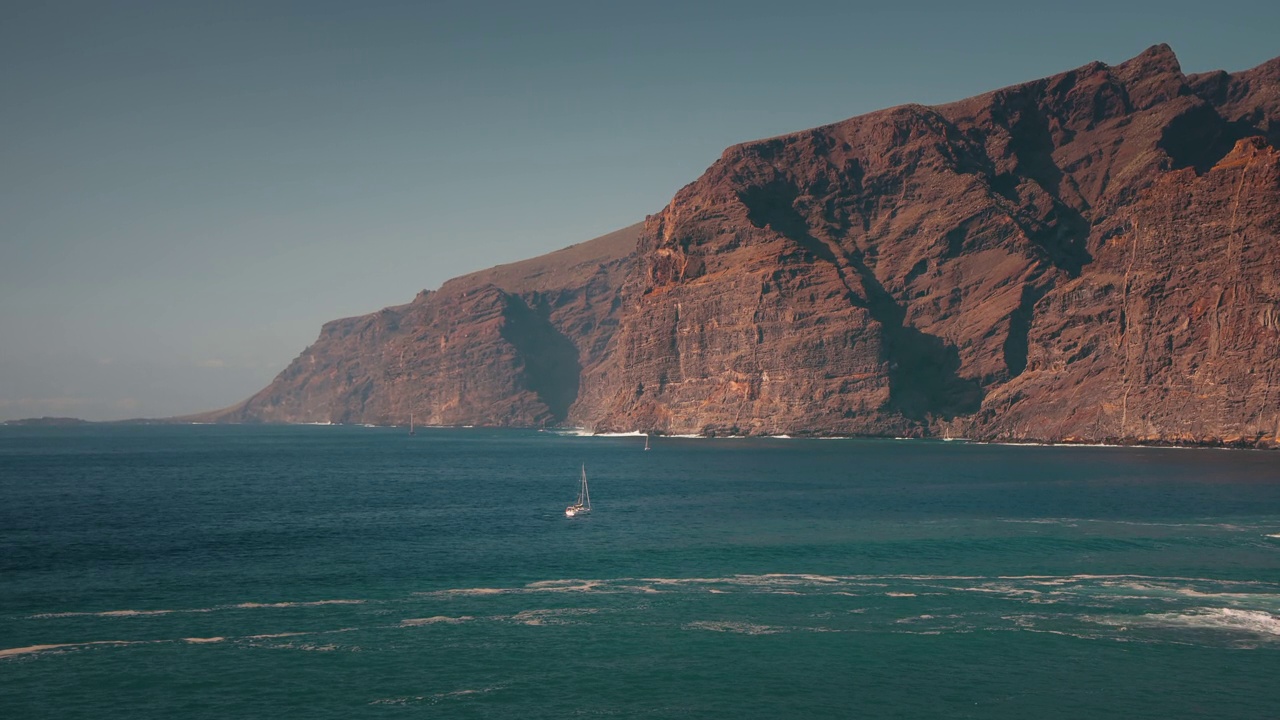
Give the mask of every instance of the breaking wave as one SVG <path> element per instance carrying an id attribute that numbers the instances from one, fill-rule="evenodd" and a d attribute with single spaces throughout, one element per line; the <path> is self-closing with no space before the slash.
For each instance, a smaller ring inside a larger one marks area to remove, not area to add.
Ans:
<path id="1" fill-rule="evenodd" d="M 1125 628 L 1138 627 L 1155 627 L 1223 631 L 1261 636 L 1268 639 L 1280 641 L 1280 617 L 1264 611 L 1213 607 L 1200 607 L 1180 612 L 1154 613 L 1128 617 L 1111 616 L 1093 619 L 1097 623 Z"/>

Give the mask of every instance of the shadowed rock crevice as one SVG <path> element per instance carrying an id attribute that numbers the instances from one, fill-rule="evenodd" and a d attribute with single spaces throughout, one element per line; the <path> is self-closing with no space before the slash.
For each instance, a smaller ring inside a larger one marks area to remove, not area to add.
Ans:
<path id="1" fill-rule="evenodd" d="M 1063 173 L 1053 157 L 1056 146 L 1048 119 L 1029 97 L 1010 98 L 1010 106 L 1001 109 L 1004 116 L 996 115 L 996 119 L 1007 127 L 1009 134 L 1008 150 L 1016 159 L 1016 170 L 1018 174 L 1035 182 L 1047 193 L 1055 197 L 1059 196 Z"/>
<path id="2" fill-rule="evenodd" d="M 1018 307 L 1009 317 L 1009 329 L 1003 348 L 1004 361 L 1010 378 L 1016 377 L 1026 370 L 1029 348 L 1029 335 L 1034 314 L 1034 306 L 1046 293 L 1048 288 L 1027 284 L 1023 286 Z"/>
<path id="3" fill-rule="evenodd" d="M 794 185 L 783 181 L 775 181 L 764 186 L 752 187 L 739 194 L 739 199 L 747 209 L 749 221 L 758 228 L 770 228 L 787 238 L 814 258 L 828 263 L 833 266 L 847 290 L 846 299 L 853 304 L 864 308 L 866 301 L 851 283 L 844 263 L 839 260 L 844 251 L 813 236 L 807 222 L 795 207 L 799 192 Z"/>
<path id="4" fill-rule="evenodd" d="M 567 416 L 569 408 L 577 398 L 582 370 L 577 347 L 549 321 L 549 308 L 543 305 L 532 308 L 519 296 L 509 295 L 503 313 L 504 322 L 500 335 L 514 347 L 523 363 L 522 374 L 525 386 L 537 395 L 540 401 L 547 406 L 552 423 L 563 421 Z"/>
<path id="5" fill-rule="evenodd" d="M 993 192 L 1016 202 L 1020 199 L 1015 189 L 1018 176 L 1032 181 L 1049 196 L 1054 206 L 1042 217 L 1028 216 L 1025 211 L 1012 213 L 1013 218 L 1050 263 L 1075 277 L 1092 259 L 1086 248 L 1092 226 L 1079 210 L 1062 197 L 1064 172 L 1053 157 L 1058 145 L 1048 114 L 1028 98 L 1018 96 L 998 113 L 997 119 L 1005 124 L 1009 133 L 1008 152 L 1016 158 L 1015 175 L 992 175 L 986 179 Z M 1096 106 L 1091 120 L 1095 123 L 1124 108 L 1125 103 L 1118 99 L 1109 103 L 1095 97 Z"/>
<path id="6" fill-rule="evenodd" d="M 890 408 L 913 420 L 922 421 L 937 417 L 949 420 L 959 415 L 970 415 L 980 408 L 985 393 L 978 381 L 959 376 L 960 360 L 958 350 L 941 338 L 921 331 L 905 322 L 906 311 L 883 286 L 860 256 L 846 256 L 852 268 L 856 270 L 868 295 L 868 310 L 881 327 L 885 356 L 889 366 Z"/>
<path id="7" fill-rule="evenodd" d="M 1192 167 L 1197 174 L 1203 174 L 1229 153 L 1237 140 L 1249 132 L 1225 121 L 1212 106 L 1205 104 L 1194 107 L 1173 119 L 1164 130 L 1157 145 L 1170 156 L 1173 169 Z"/>
<path id="8" fill-rule="evenodd" d="M 979 383 L 959 376 L 960 360 L 957 349 L 939 338 L 906 324 L 906 311 L 876 277 L 858 252 L 851 254 L 834 244 L 814 236 L 804 218 L 794 206 L 796 191 L 784 183 L 775 183 L 739 196 L 748 207 L 748 217 L 759 227 L 769 227 L 819 259 L 832 264 L 847 288 L 850 303 L 866 308 L 880 326 L 890 387 L 889 408 L 912 420 L 925 421 L 933 417 L 948 419 L 977 412 L 985 395 Z M 855 280 L 861 286 L 862 294 L 852 285 Z"/>
<path id="9" fill-rule="evenodd" d="M 1085 265 L 1089 264 L 1094 259 L 1087 249 L 1088 239 L 1092 230 L 1091 224 L 1082 214 L 1059 199 L 1055 199 L 1053 209 L 1042 219 L 1036 222 L 1029 222 L 1015 218 L 1031 242 L 1044 253 L 1044 258 L 1056 267 L 1076 278 L 1080 275 Z"/>

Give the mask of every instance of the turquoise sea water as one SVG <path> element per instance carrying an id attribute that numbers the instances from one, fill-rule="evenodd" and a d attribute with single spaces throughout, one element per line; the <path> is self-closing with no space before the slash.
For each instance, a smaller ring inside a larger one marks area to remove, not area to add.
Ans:
<path id="1" fill-rule="evenodd" d="M 1244 451 L 1015 447 L 893 440 L 659 439 L 644 453 L 642 437 L 588 438 L 534 432 L 340 427 L 98 427 L 52 429 L 0 428 L 0 716 L 18 718 L 476 717 L 1269 718 L 1280 710 L 1280 454 Z M 587 464 L 595 512 L 567 520 L 562 509 L 575 498 L 579 463 Z"/>

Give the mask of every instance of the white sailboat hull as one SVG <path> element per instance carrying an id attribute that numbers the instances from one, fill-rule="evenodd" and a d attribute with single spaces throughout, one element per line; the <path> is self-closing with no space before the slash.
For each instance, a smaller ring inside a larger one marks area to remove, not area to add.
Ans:
<path id="1" fill-rule="evenodd" d="M 566 517 L 575 517 L 579 515 L 588 514 L 591 510 L 591 504 L 584 464 L 582 471 L 580 488 L 578 498 L 576 503 L 567 507 L 565 511 Z"/>

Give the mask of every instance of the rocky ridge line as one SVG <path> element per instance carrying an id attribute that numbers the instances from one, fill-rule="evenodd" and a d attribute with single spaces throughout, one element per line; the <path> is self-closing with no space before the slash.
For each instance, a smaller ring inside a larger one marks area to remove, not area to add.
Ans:
<path id="1" fill-rule="evenodd" d="M 1173 52 L 1162 44 L 1116 67 L 1099 63 L 947 105 L 896 107 L 794 134 L 735 146 L 646 223 L 556 253 L 454 280 L 404 306 L 335 323 L 267 388 L 244 403 L 204 418 L 236 422 L 406 422 L 410 411 L 427 423 L 526 426 L 573 424 L 595 429 L 715 434 L 954 436 L 989 440 L 1274 445 L 1280 440 L 1280 59 L 1244 72 L 1184 75 Z"/>

